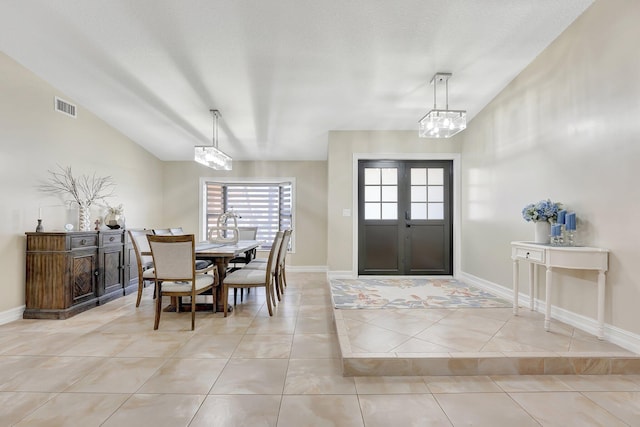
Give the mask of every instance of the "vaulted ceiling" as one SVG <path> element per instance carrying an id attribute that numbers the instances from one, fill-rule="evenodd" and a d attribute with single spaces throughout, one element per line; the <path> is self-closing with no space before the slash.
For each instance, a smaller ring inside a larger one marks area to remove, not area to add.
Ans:
<path id="1" fill-rule="evenodd" d="M 80 104 L 162 160 L 192 160 L 194 145 L 212 143 L 213 123 L 209 109 L 220 110 L 219 147 L 237 160 L 261 159 L 282 160 L 325 160 L 327 151 L 327 136 L 329 130 L 417 130 L 417 122 L 433 105 L 433 90 L 429 83 L 435 72 L 453 72 L 449 85 L 449 108 L 466 109 L 470 120 L 591 4 L 591 0 L 184 0 L 12 0 L 0 2 L 0 49 L 59 90 L 64 98 Z"/>

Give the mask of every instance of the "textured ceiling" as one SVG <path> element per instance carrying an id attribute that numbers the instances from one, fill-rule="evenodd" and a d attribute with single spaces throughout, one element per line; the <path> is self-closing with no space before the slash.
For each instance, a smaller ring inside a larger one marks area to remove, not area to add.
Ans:
<path id="1" fill-rule="evenodd" d="M 428 83 L 435 72 L 453 72 L 449 85 L 449 108 L 466 109 L 471 119 L 593 2 L 589 0 L 216 0 L 3 0 L 0 4 L 0 49 L 61 91 L 64 96 L 86 108 L 163 160 L 191 160 L 194 145 L 211 143 L 213 130 L 211 108 L 220 109 L 220 148 L 236 159 L 326 160 L 328 130 L 417 130 L 417 121 L 433 106 L 433 89 Z"/>

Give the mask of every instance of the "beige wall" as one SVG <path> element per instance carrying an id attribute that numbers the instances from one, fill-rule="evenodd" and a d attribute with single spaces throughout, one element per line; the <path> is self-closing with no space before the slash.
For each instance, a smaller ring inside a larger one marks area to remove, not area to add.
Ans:
<path id="1" fill-rule="evenodd" d="M 353 253 L 354 217 L 343 216 L 343 209 L 352 209 L 352 215 L 356 214 L 354 207 L 354 155 L 362 155 L 362 158 L 379 158 L 386 155 L 390 158 L 429 158 L 431 154 L 446 153 L 459 153 L 460 143 L 457 135 L 450 139 L 439 140 L 418 138 L 417 123 L 415 131 L 329 131 L 328 162 L 328 190 L 330 196 L 328 200 L 328 256 L 327 263 L 329 272 L 357 274 L 353 269 Z"/>
<path id="2" fill-rule="evenodd" d="M 640 57 L 636 44 L 640 37 L 640 2 L 623 0 L 596 2 L 474 119 L 463 134 L 462 271 L 511 289 L 510 240 L 532 240 L 534 232 L 532 223 L 526 223 L 519 213 L 526 204 L 547 198 L 565 203 L 578 217 L 578 240 L 585 245 L 604 247 L 611 250 L 606 293 L 605 323 L 638 334 L 640 330 L 637 305 L 640 300 L 640 229 L 637 225 L 640 206 L 639 172 L 640 150 Z M 577 271 L 554 272 L 553 301 L 563 308 L 592 318 L 596 316 L 596 274 Z M 536 296 L 544 298 L 544 285 Z"/>
<path id="3" fill-rule="evenodd" d="M 293 268 L 302 267 L 324 269 L 326 265 L 327 243 L 327 161 L 234 161 L 232 171 L 215 171 L 193 162 L 166 162 L 164 168 L 164 203 L 163 214 L 166 222 L 164 226 L 181 226 L 187 231 L 199 234 L 199 180 L 206 177 L 258 179 L 269 178 L 295 178 L 295 216 L 294 220 L 295 252 L 288 256 L 287 261 Z"/>
<path id="4" fill-rule="evenodd" d="M 78 105 L 78 117 L 74 119 L 53 111 L 54 95 L 75 102 L 0 52 L 0 270 L 3 274 L 0 289 L 0 324 L 3 316 L 16 315 L 11 311 L 24 305 L 25 261 L 25 231 L 35 231 L 39 206 L 43 211 L 43 224 L 46 231 L 62 230 L 65 223 L 73 222 L 77 228 L 76 210 L 69 211 L 59 198 L 39 192 L 37 186 L 48 178 L 47 170 L 55 170 L 57 166 L 71 166 L 75 175 L 96 173 L 97 176 L 111 176 L 116 184 L 116 196 L 111 200 L 111 204 L 123 204 L 128 221 L 133 223 L 158 221 L 161 214 L 162 198 L 148 195 L 161 195 L 162 171 L 160 161 Z M 96 218 L 106 213 L 98 208 L 92 210 L 92 217 Z"/>

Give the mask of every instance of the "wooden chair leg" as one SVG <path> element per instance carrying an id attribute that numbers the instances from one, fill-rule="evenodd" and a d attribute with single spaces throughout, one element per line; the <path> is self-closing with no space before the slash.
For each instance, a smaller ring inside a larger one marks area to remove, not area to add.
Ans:
<path id="1" fill-rule="evenodd" d="M 277 270 L 274 278 L 274 282 L 276 290 L 276 294 L 278 301 L 281 301 L 281 296 L 283 291 L 282 286 L 280 279 L 280 274 Z"/>
<path id="2" fill-rule="evenodd" d="M 162 300 L 161 291 L 159 288 L 160 284 L 156 282 L 155 288 L 157 297 L 156 298 L 156 308 L 155 317 L 154 330 L 157 330 L 159 326 L 160 317 L 162 309 Z"/>
<path id="3" fill-rule="evenodd" d="M 191 330 L 193 331 L 195 328 L 195 321 L 196 305 L 196 301 L 195 294 L 192 294 L 191 299 Z"/>
<path id="4" fill-rule="evenodd" d="M 270 316 L 273 316 L 272 304 L 271 302 L 273 297 L 270 288 L 270 284 L 268 283 L 266 287 L 265 285 L 266 293 L 266 299 L 268 310 Z"/>
<path id="5" fill-rule="evenodd" d="M 137 296 L 136 307 L 139 307 L 141 300 L 142 295 L 144 286 L 144 280 L 140 277 L 138 281 L 138 289 Z"/>
<path id="6" fill-rule="evenodd" d="M 278 292 L 276 288 L 277 285 L 276 284 L 275 276 L 274 276 L 271 287 L 270 288 L 271 297 L 272 305 L 274 308 L 276 305 L 276 295 L 277 297 Z"/>
<path id="7" fill-rule="evenodd" d="M 224 317 L 227 317 L 228 301 L 228 286 L 227 286 L 223 284 L 223 307 Z"/>

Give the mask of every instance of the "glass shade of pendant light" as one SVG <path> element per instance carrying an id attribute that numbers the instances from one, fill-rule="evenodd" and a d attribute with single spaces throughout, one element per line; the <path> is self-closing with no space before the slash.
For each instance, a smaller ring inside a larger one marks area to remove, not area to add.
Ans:
<path id="1" fill-rule="evenodd" d="M 434 108 L 419 120 L 419 137 L 428 138 L 448 138 L 458 133 L 466 128 L 466 111 L 460 110 L 449 110 L 448 103 L 448 80 L 452 74 L 450 73 L 436 73 L 432 78 L 431 83 L 434 88 Z M 440 83 L 445 83 L 446 103 L 445 109 L 438 109 L 436 101 L 436 86 Z"/>
<path id="2" fill-rule="evenodd" d="M 218 148 L 218 121 L 221 113 L 217 110 L 210 110 L 213 115 L 213 145 L 199 146 L 194 146 L 194 159 L 195 161 L 213 169 L 220 170 L 232 170 L 232 158 L 220 150 Z"/>

